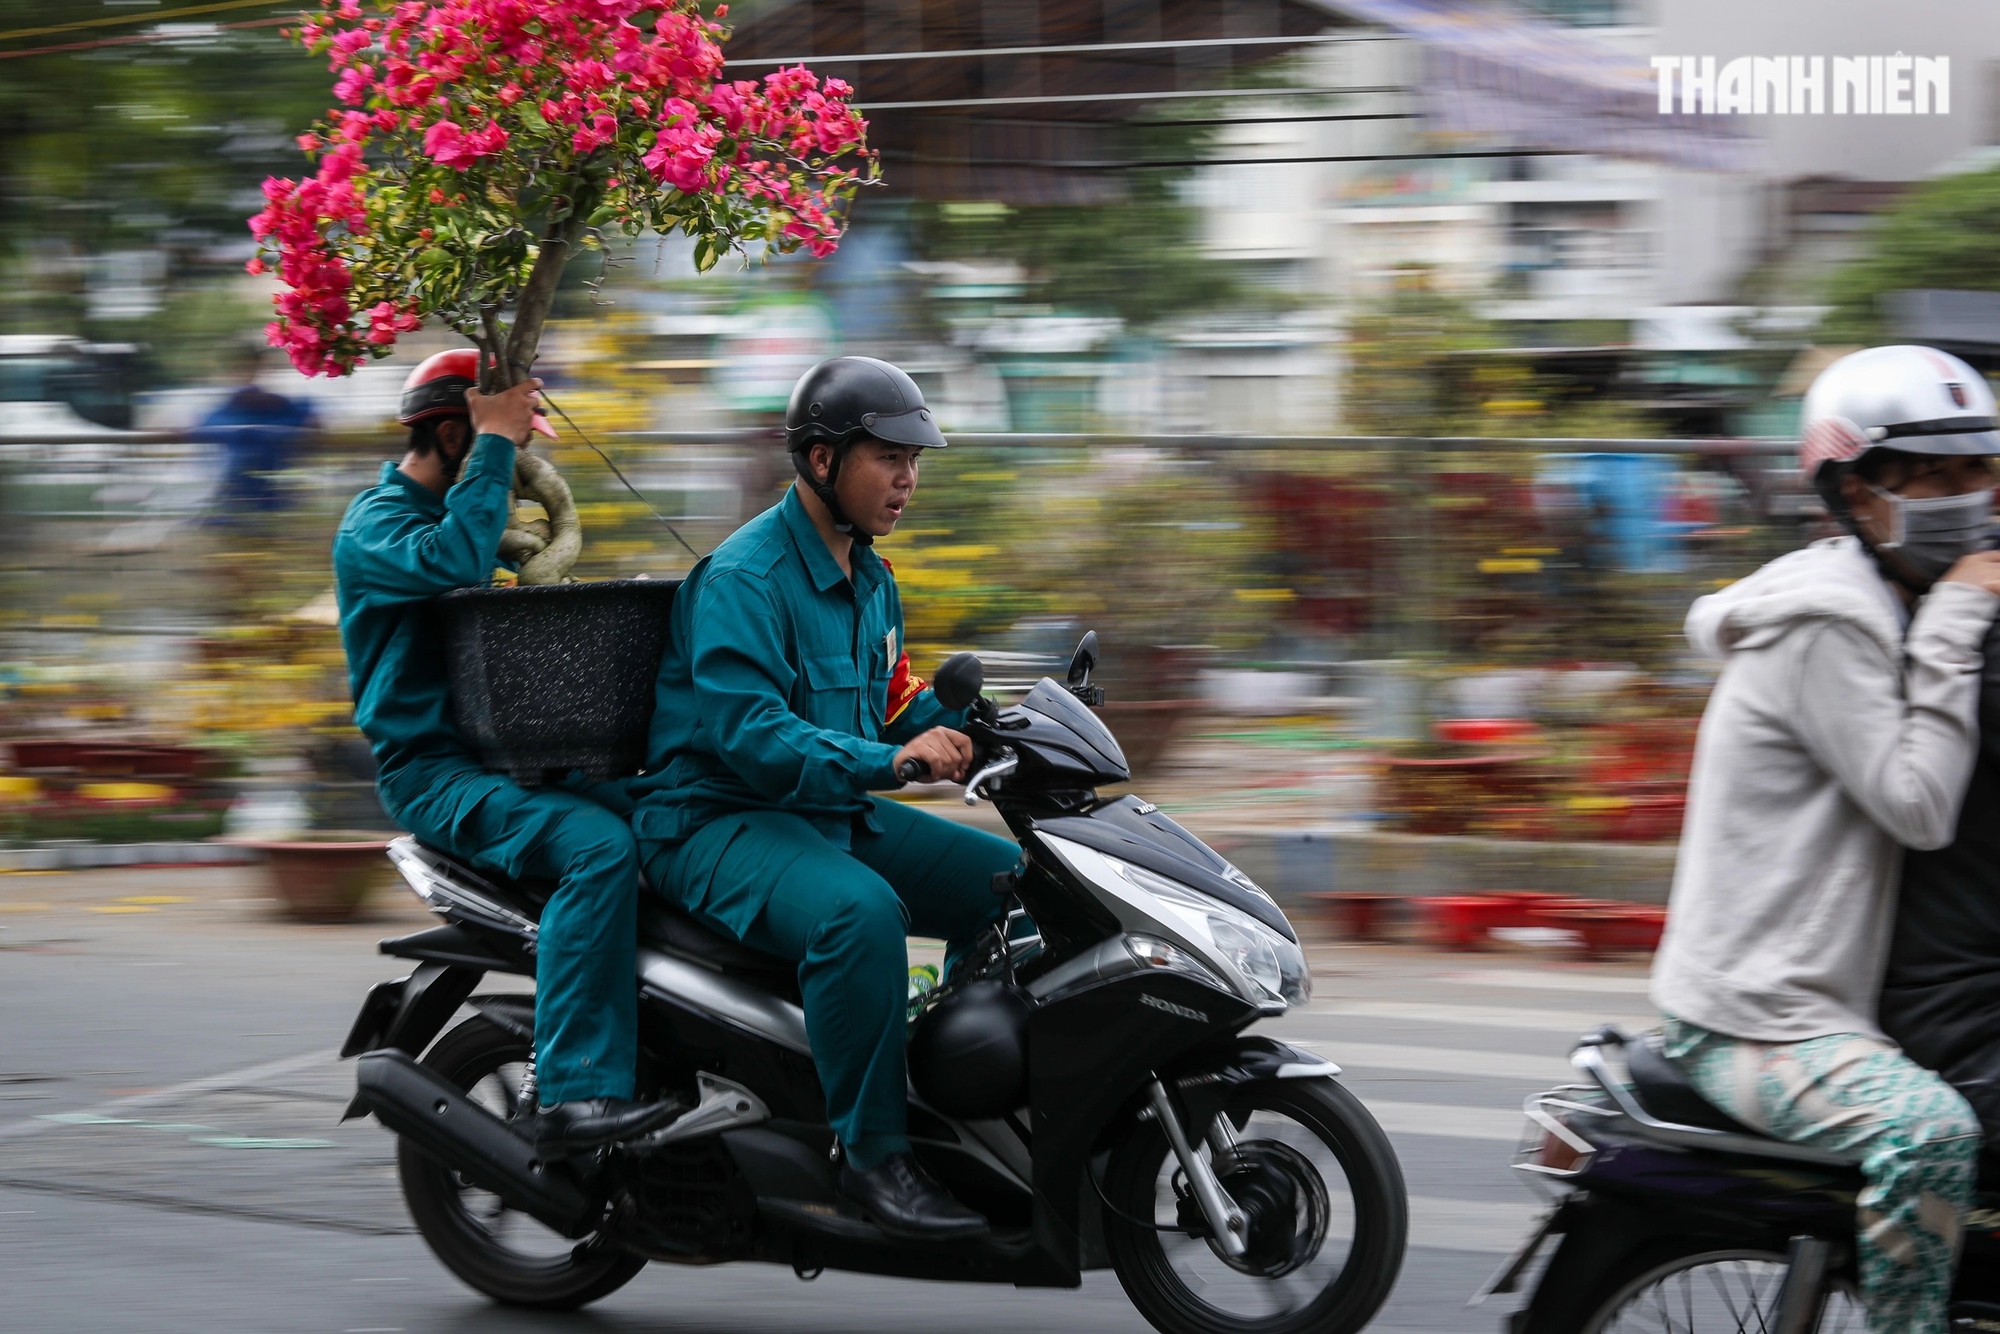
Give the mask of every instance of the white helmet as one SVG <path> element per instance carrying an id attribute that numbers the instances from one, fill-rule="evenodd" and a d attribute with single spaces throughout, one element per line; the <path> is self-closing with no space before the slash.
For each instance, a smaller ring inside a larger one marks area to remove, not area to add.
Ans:
<path id="1" fill-rule="evenodd" d="M 1838 514 L 1839 477 L 1869 453 L 1880 448 L 1933 456 L 2000 456 L 2000 426 L 1993 393 L 1980 373 L 1955 356 L 1924 346 L 1895 345 L 1863 349 L 1832 362 L 1814 381 L 1803 401 L 1800 465 L 1805 478 Z"/>

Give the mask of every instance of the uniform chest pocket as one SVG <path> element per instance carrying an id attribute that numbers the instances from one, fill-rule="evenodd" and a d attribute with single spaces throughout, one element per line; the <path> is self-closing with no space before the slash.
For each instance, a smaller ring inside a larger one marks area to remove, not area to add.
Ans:
<path id="1" fill-rule="evenodd" d="M 845 654 L 806 655 L 802 660 L 803 676 L 807 687 L 802 715 L 815 726 L 852 735 L 861 735 L 860 718 L 861 676 L 853 659 Z"/>

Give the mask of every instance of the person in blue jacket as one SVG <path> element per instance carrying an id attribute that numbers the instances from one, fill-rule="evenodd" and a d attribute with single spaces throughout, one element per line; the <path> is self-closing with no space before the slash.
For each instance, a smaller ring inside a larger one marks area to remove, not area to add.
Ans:
<path id="1" fill-rule="evenodd" d="M 245 344 L 236 349 L 231 366 L 236 382 L 228 397 L 200 419 L 194 436 L 217 447 L 224 457 L 224 475 L 208 522 L 218 525 L 237 524 L 290 509 L 292 499 L 277 478 L 290 467 L 301 446 L 319 427 L 310 404 L 272 392 L 257 383 L 264 356 L 258 348 Z"/>
<path id="2" fill-rule="evenodd" d="M 812 368 L 794 388 L 785 425 L 798 480 L 778 505 L 747 523 L 691 571 L 676 600 L 658 681 L 645 776 L 632 781 L 633 823 L 650 884 L 702 922 L 756 949 L 796 961 L 813 1057 L 844 1158 L 840 1189 L 892 1237 L 977 1237 L 988 1223 L 940 1188 L 912 1159 L 906 1127 L 907 934 L 942 937 L 953 960 L 1004 913 L 990 882 L 1018 861 L 1014 843 L 869 794 L 899 787 L 898 764 L 919 759 L 934 779 L 963 781 L 973 754 L 960 711 L 946 709 L 910 670 L 895 579 L 870 543 L 892 531 L 915 492 L 921 451 L 946 445 L 915 383 L 897 367 L 867 357 L 839 357 Z"/>
<path id="3" fill-rule="evenodd" d="M 466 349 L 437 354 L 420 365 L 406 381 L 399 420 L 411 427 L 408 453 L 351 502 L 332 545 L 337 597 L 357 723 L 373 746 L 384 809 L 419 840 L 484 870 L 558 882 L 540 917 L 536 959 L 536 1073 L 540 1100 L 531 1127 L 541 1153 L 556 1158 L 649 1133 L 685 1109 L 672 1102 L 634 1103 L 637 1022 L 635 970 L 638 858 L 618 788 L 592 789 L 621 808 L 618 813 L 568 785 L 528 789 L 483 768 L 451 720 L 445 652 L 432 627 L 428 603 L 442 593 L 491 581 L 509 508 L 516 449 L 539 426 L 537 379 L 487 397 L 476 392 L 477 353 Z"/>

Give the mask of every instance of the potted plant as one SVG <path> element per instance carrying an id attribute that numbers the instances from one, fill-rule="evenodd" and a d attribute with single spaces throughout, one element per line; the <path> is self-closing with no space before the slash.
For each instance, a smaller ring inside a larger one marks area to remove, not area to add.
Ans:
<path id="1" fill-rule="evenodd" d="M 262 246 L 249 271 L 275 270 L 282 285 L 268 334 L 304 375 L 345 375 L 363 360 L 387 355 L 400 336 L 435 318 L 477 346 L 488 393 L 528 376 L 565 267 L 579 250 L 600 248 L 608 237 L 679 232 L 694 238 L 694 264 L 701 272 L 753 241 L 770 251 L 830 254 L 845 227 L 844 205 L 879 169 L 846 83 L 793 66 L 754 80 L 724 80 L 721 45 L 729 31 L 690 0 L 600 0 L 588 6 L 553 0 L 445 0 L 423 5 L 344 2 L 302 22 L 291 36 L 329 61 L 337 104 L 298 143 L 319 162 L 314 176 L 265 181 L 266 206 L 249 224 Z M 546 527 L 516 520 L 502 544 L 527 585 L 563 583 L 582 546 L 570 492 L 550 464 L 522 450 L 516 492 L 543 502 Z"/>
<path id="2" fill-rule="evenodd" d="M 317 923 L 340 923 L 356 918 L 372 891 L 395 878 L 394 868 L 384 857 L 390 836 L 377 832 L 327 830 L 304 832 L 295 837 L 234 840 L 238 845 L 261 853 L 271 892 L 285 914 L 296 920 Z"/>

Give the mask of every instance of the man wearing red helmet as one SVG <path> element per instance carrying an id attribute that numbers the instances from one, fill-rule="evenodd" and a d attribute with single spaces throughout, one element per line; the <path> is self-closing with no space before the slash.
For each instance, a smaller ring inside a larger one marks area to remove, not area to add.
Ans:
<path id="1" fill-rule="evenodd" d="M 430 628 L 425 604 L 441 593 L 490 581 L 509 512 L 516 449 L 541 422 L 537 379 L 489 396 L 476 392 L 477 356 L 470 349 L 437 354 L 417 367 L 405 384 L 399 421 L 410 427 L 409 452 L 352 502 L 334 539 L 333 564 L 357 724 L 373 745 L 383 805 L 400 825 L 431 846 L 508 877 L 555 880 L 558 886 L 540 918 L 537 949 L 536 1072 L 541 1102 L 534 1129 L 540 1152 L 554 1158 L 644 1134 L 673 1118 L 674 1103 L 633 1103 L 636 1044 L 635 948 L 638 858 L 627 821 L 582 792 L 559 786 L 529 790 L 483 768 L 452 722 L 445 657 Z"/>

